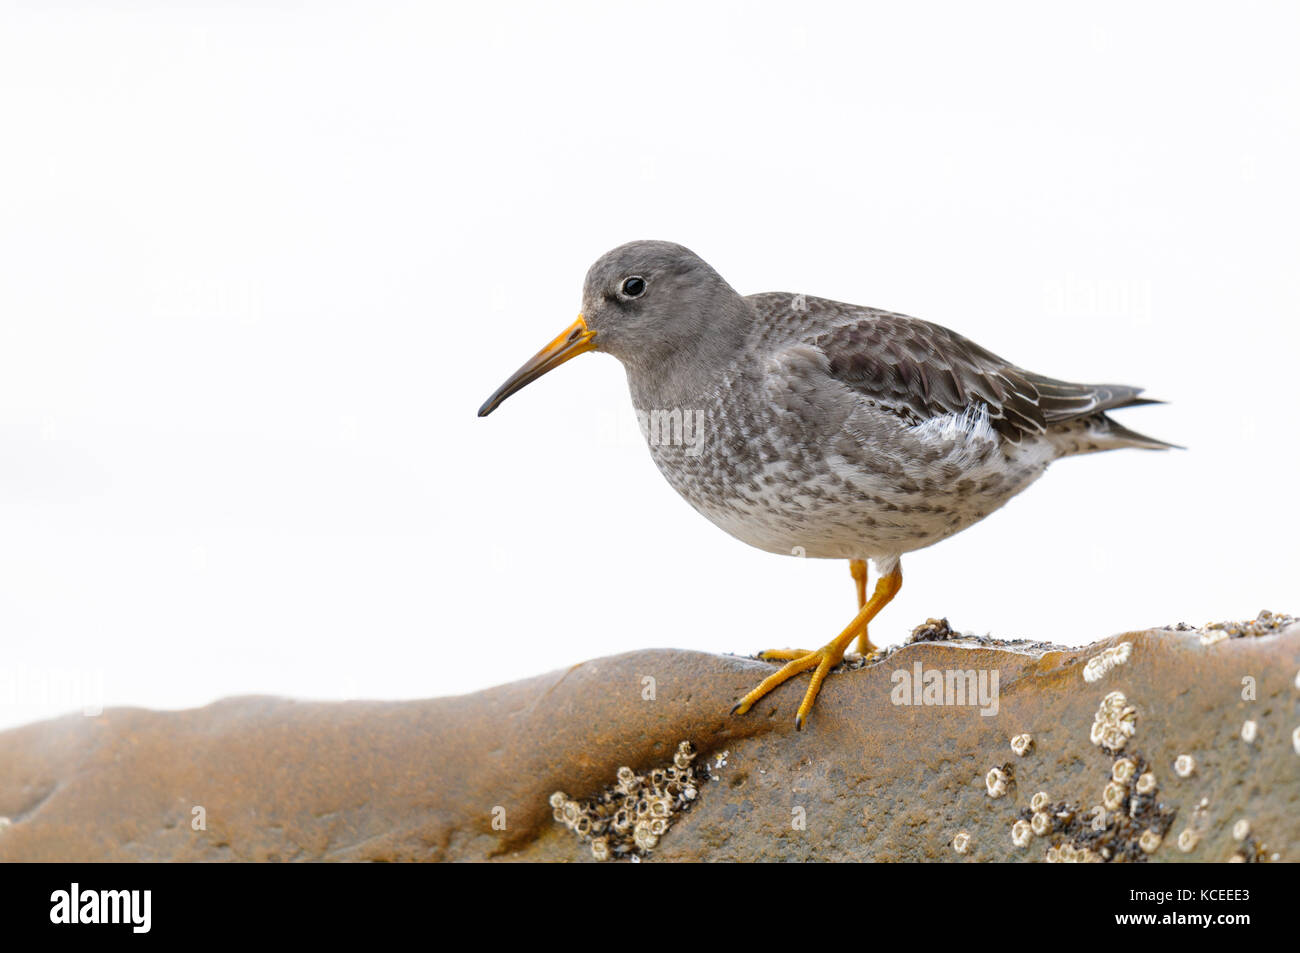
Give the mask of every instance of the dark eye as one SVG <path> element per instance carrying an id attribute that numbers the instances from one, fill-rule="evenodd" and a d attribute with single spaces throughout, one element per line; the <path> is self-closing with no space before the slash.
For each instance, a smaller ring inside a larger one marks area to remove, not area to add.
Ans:
<path id="1" fill-rule="evenodd" d="M 641 276 L 633 276 L 624 280 L 621 287 L 622 293 L 629 297 L 638 297 L 643 294 L 646 288 L 646 282 Z"/>

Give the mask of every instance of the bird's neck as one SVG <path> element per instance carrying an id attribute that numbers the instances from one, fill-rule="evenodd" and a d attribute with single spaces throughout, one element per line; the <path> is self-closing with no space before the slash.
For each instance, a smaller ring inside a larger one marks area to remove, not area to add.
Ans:
<path id="1" fill-rule="evenodd" d="M 634 403 L 640 410 L 696 406 L 706 395 L 715 393 L 721 381 L 737 363 L 753 330 L 755 315 L 750 305 L 743 299 L 737 297 L 719 304 L 693 319 L 684 318 L 680 333 L 663 340 L 655 347 L 624 360 Z"/>

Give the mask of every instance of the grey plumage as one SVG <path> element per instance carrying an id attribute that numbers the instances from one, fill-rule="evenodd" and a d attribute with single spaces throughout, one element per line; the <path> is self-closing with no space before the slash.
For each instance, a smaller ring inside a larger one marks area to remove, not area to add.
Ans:
<path id="1" fill-rule="evenodd" d="M 1172 446 L 1124 428 L 1106 412 L 1147 403 L 1138 387 L 1071 383 L 1027 371 L 942 326 L 896 313 L 791 293 L 765 293 L 742 297 L 696 254 L 671 242 L 633 242 L 610 251 L 591 267 L 584 287 L 582 324 L 594 349 L 611 352 L 625 365 L 633 401 L 646 426 L 652 456 L 671 485 L 705 516 L 740 539 L 772 552 L 873 560 L 887 573 L 902 554 L 958 532 L 1005 503 L 1060 457 L 1121 447 L 1162 448 Z M 487 413 L 517 387 L 548 369 L 517 374 L 481 411 Z"/>

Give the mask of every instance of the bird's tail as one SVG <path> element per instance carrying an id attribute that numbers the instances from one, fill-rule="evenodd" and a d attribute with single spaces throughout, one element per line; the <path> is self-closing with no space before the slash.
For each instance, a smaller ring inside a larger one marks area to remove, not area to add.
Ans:
<path id="1" fill-rule="evenodd" d="M 1051 439 L 1056 443 L 1063 455 L 1083 454 L 1123 448 L 1135 448 L 1155 450 L 1186 449 L 1182 446 L 1157 439 L 1135 431 L 1118 422 L 1107 413 L 1101 412 L 1066 422 L 1049 431 Z M 1124 403 L 1125 407 L 1163 402 L 1143 398 Z"/>
<path id="2" fill-rule="evenodd" d="M 1185 447 L 1147 436 L 1126 427 L 1106 414 L 1101 414 L 1097 431 L 1104 436 L 1110 445 L 1101 449 L 1128 447 L 1157 450 L 1178 449 L 1186 449 Z M 1138 404 L 1151 404 L 1163 402 L 1147 399 L 1141 399 L 1125 406 L 1134 406 Z"/>

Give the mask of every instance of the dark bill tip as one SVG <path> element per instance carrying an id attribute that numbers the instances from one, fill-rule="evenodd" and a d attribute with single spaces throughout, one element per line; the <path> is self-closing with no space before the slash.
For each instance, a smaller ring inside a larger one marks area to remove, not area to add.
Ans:
<path id="1" fill-rule="evenodd" d="M 594 348 L 595 332 L 588 328 L 582 315 L 576 321 L 521 367 L 494 392 L 479 408 L 477 417 L 486 417 L 510 396 L 550 371 L 574 357 Z"/>

